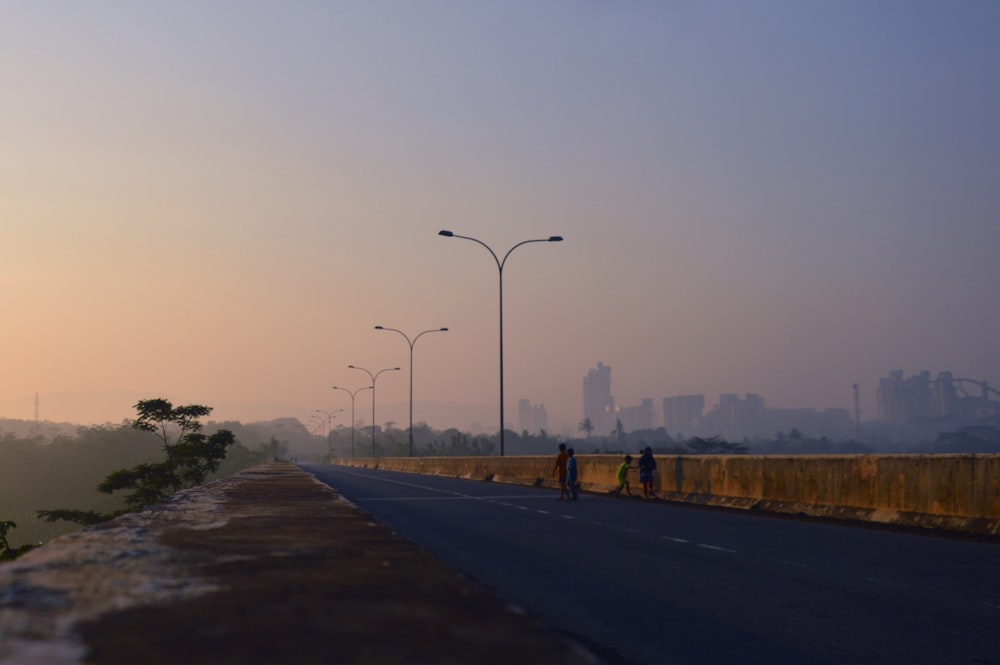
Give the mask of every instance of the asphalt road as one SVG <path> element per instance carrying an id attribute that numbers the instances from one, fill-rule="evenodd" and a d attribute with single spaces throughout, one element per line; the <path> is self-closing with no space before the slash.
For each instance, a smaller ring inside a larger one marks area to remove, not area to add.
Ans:
<path id="1" fill-rule="evenodd" d="M 552 490 L 372 470 L 306 465 L 307 469 L 378 520 L 557 629 L 609 650 L 604 657 L 643 665 L 895 663 L 918 664 L 1000 664 L 1000 544 L 818 522 L 589 495 L 576 502 L 560 502 Z"/>

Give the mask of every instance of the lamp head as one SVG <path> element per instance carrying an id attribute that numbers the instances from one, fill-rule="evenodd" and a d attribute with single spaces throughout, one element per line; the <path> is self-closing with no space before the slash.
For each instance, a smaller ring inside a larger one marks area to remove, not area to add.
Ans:
<path id="1" fill-rule="evenodd" d="M 448 237 L 453 237 L 454 235 L 452 231 L 445 230 L 441 230 L 438 235 Z"/>
<path id="2" fill-rule="evenodd" d="M 446 327 L 443 327 L 438 330 L 440 331 L 446 331 L 450 330 Z"/>
<path id="3" fill-rule="evenodd" d="M 384 327 L 380 325 L 377 325 L 373 328 L 376 330 L 383 330 L 384 328 Z"/>
<path id="4" fill-rule="evenodd" d="M 563 240 L 563 236 L 550 236 L 548 239 L 549 242 L 558 242 Z"/>

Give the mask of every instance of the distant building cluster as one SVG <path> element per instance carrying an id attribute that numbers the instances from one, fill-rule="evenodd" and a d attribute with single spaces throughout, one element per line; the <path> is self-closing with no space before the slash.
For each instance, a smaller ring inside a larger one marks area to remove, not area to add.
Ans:
<path id="1" fill-rule="evenodd" d="M 623 431 L 653 430 L 663 427 L 670 436 L 677 438 L 721 436 L 731 441 L 773 436 L 776 432 L 796 429 L 804 435 L 850 437 L 853 430 L 853 423 L 848 409 L 831 409 L 820 411 L 813 409 L 767 409 L 760 395 L 748 394 L 741 398 L 734 394 L 721 394 L 718 404 L 706 412 L 706 400 L 704 395 L 686 395 L 664 398 L 659 411 L 653 398 L 643 398 L 638 406 L 617 406 L 611 392 L 611 367 L 599 362 L 596 368 L 589 370 L 583 381 L 584 418 L 589 420 L 596 435 L 602 436 L 613 432 L 620 424 Z"/>
<path id="2" fill-rule="evenodd" d="M 906 425 L 924 420 L 945 418 L 961 421 L 973 421 L 997 417 L 999 402 L 990 400 L 990 394 L 1000 396 L 1000 392 L 989 386 L 986 381 L 955 377 L 950 371 L 941 371 L 933 381 L 929 371 L 923 371 L 906 379 L 902 370 L 896 370 L 880 380 L 877 393 L 878 420 L 897 425 Z"/>
<path id="3" fill-rule="evenodd" d="M 584 417 L 590 420 L 594 433 L 601 435 L 609 433 L 615 428 L 617 418 L 615 401 L 611 393 L 611 368 L 599 361 L 597 367 L 588 371 L 583 380 L 583 409 Z"/>
<path id="4" fill-rule="evenodd" d="M 721 394 L 717 403 L 709 409 L 703 394 L 681 395 L 663 398 L 659 404 L 652 398 L 642 398 L 637 406 L 618 405 L 612 393 L 611 367 L 600 362 L 582 378 L 583 421 L 589 421 L 590 435 L 598 437 L 615 436 L 619 431 L 630 432 L 662 429 L 673 439 L 719 436 L 731 442 L 772 438 L 797 431 L 803 437 L 861 441 L 862 435 L 861 414 L 856 383 L 854 412 L 844 408 L 768 408 L 760 394 Z M 877 420 L 864 422 L 864 439 L 889 441 L 904 438 L 933 439 L 937 432 L 973 425 L 1000 426 L 1000 401 L 989 399 L 1000 394 L 985 381 L 956 377 L 949 371 L 940 372 L 933 380 L 927 370 L 905 378 L 902 370 L 896 370 L 880 380 L 877 393 Z M 548 415 L 544 406 L 522 399 L 518 405 L 519 429 L 531 433 L 548 430 Z"/>
<path id="5" fill-rule="evenodd" d="M 736 394 L 721 394 L 718 403 L 706 413 L 702 411 L 705 402 L 703 394 L 663 398 L 664 427 L 671 436 L 680 437 L 699 436 L 703 437 L 720 436 L 730 441 L 773 437 L 779 432 L 789 432 L 796 430 L 806 436 L 815 437 L 850 438 L 855 430 L 849 410 L 838 408 L 819 410 L 812 408 L 766 408 L 762 396 L 748 392 L 743 398 Z"/>
<path id="6" fill-rule="evenodd" d="M 730 441 L 771 437 L 778 433 L 796 430 L 804 436 L 851 439 L 860 433 L 860 410 L 852 414 L 848 409 L 836 408 L 821 410 L 810 408 L 767 408 L 761 395 L 750 393 L 743 395 L 721 394 L 717 404 L 706 411 L 705 395 L 682 395 L 664 398 L 659 412 L 653 398 L 643 398 L 638 406 L 617 406 L 611 391 L 611 367 L 600 362 L 583 377 L 583 415 L 590 421 L 595 435 L 605 436 L 619 427 L 628 432 L 663 427 L 671 437 L 680 438 L 720 436 Z M 880 380 L 877 394 L 878 420 L 884 425 L 906 425 L 921 421 L 945 418 L 957 424 L 979 422 L 1000 415 L 1000 402 L 990 400 L 991 394 L 1000 397 L 1000 393 L 983 381 L 954 377 L 951 372 L 940 372 L 933 381 L 928 371 L 906 378 L 900 369 Z"/>
<path id="7" fill-rule="evenodd" d="M 548 430 L 548 416 L 546 408 L 543 404 L 533 404 L 527 399 L 520 399 L 518 405 L 518 420 L 520 430 L 532 434 L 536 434 L 544 430 Z"/>

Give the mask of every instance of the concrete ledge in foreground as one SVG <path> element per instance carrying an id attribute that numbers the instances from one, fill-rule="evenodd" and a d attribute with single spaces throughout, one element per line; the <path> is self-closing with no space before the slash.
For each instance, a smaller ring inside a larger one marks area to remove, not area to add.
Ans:
<path id="1" fill-rule="evenodd" d="M 598 662 L 590 654 L 531 620 L 506 608 L 495 596 L 465 579 L 417 547 L 368 520 L 357 508 L 291 463 L 274 462 L 177 495 L 159 506 L 57 539 L 15 561 L 0 566 L 0 663 L 20 665 L 78 663 L 117 664 L 213 664 L 334 663 L 397 664 L 539 663 L 569 665 Z"/>

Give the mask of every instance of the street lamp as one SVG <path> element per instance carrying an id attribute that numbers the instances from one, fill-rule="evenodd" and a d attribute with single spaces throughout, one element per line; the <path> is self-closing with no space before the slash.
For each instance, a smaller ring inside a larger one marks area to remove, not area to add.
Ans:
<path id="1" fill-rule="evenodd" d="M 399 333 L 406 339 L 410 349 L 410 374 L 409 378 L 410 384 L 409 407 L 409 456 L 412 457 L 414 453 L 413 424 L 413 349 L 416 342 L 421 336 L 428 333 L 449 331 L 447 327 L 436 329 L 425 330 L 415 336 L 411 341 L 408 335 L 400 330 L 377 325 L 374 330 L 384 330 L 393 331 Z"/>
<path id="2" fill-rule="evenodd" d="M 522 241 L 510 248 L 501 260 L 493 250 L 487 244 L 476 238 L 457 234 L 447 230 L 441 230 L 438 235 L 442 236 L 466 239 L 479 244 L 488 250 L 495 261 L 499 272 L 499 377 L 500 401 L 499 405 L 500 419 L 500 456 L 504 455 L 504 444 L 505 440 L 504 429 L 504 361 L 503 332 L 503 269 L 507 259 L 514 250 L 525 244 L 540 242 L 558 242 L 563 240 L 563 236 L 552 236 L 542 239 L 534 239 Z"/>
<path id="3" fill-rule="evenodd" d="M 351 440 L 352 446 L 351 450 L 353 459 L 355 456 L 355 397 L 359 391 L 373 389 L 373 386 L 366 386 L 358 389 L 353 392 L 346 388 L 342 387 L 334 386 L 333 390 L 341 390 L 346 392 L 351 396 L 352 410 L 352 438 Z"/>
<path id="4" fill-rule="evenodd" d="M 316 432 L 317 440 L 319 443 L 319 450 L 318 461 L 322 463 L 322 443 L 323 433 L 325 426 L 322 418 L 318 418 L 314 413 L 310 418 L 308 425 L 309 428 L 316 426 Z"/>
<path id="5" fill-rule="evenodd" d="M 349 368 L 356 369 L 366 372 L 370 376 L 372 383 L 371 387 L 373 395 L 372 400 L 372 458 L 376 457 L 375 444 L 375 387 L 376 379 L 383 373 L 389 371 L 399 371 L 401 367 L 387 368 L 380 370 L 374 374 L 369 370 L 365 368 L 353 365 L 348 365 Z"/>
<path id="6" fill-rule="evenodd" d="M 332 426 L 332 422 L 336 414 L 343 411 L 343 409 L 338 409 L 334 411 L 327 411 L 320 409 L 315 409 L 315 412 L 323 414 L 326 416 L 324 420 L 326 425 L 325 436 L 327 444 L 327 453 L 330 455 Z M 321 453 L 321 459 L 322 457 L 322 451 Z"/>

